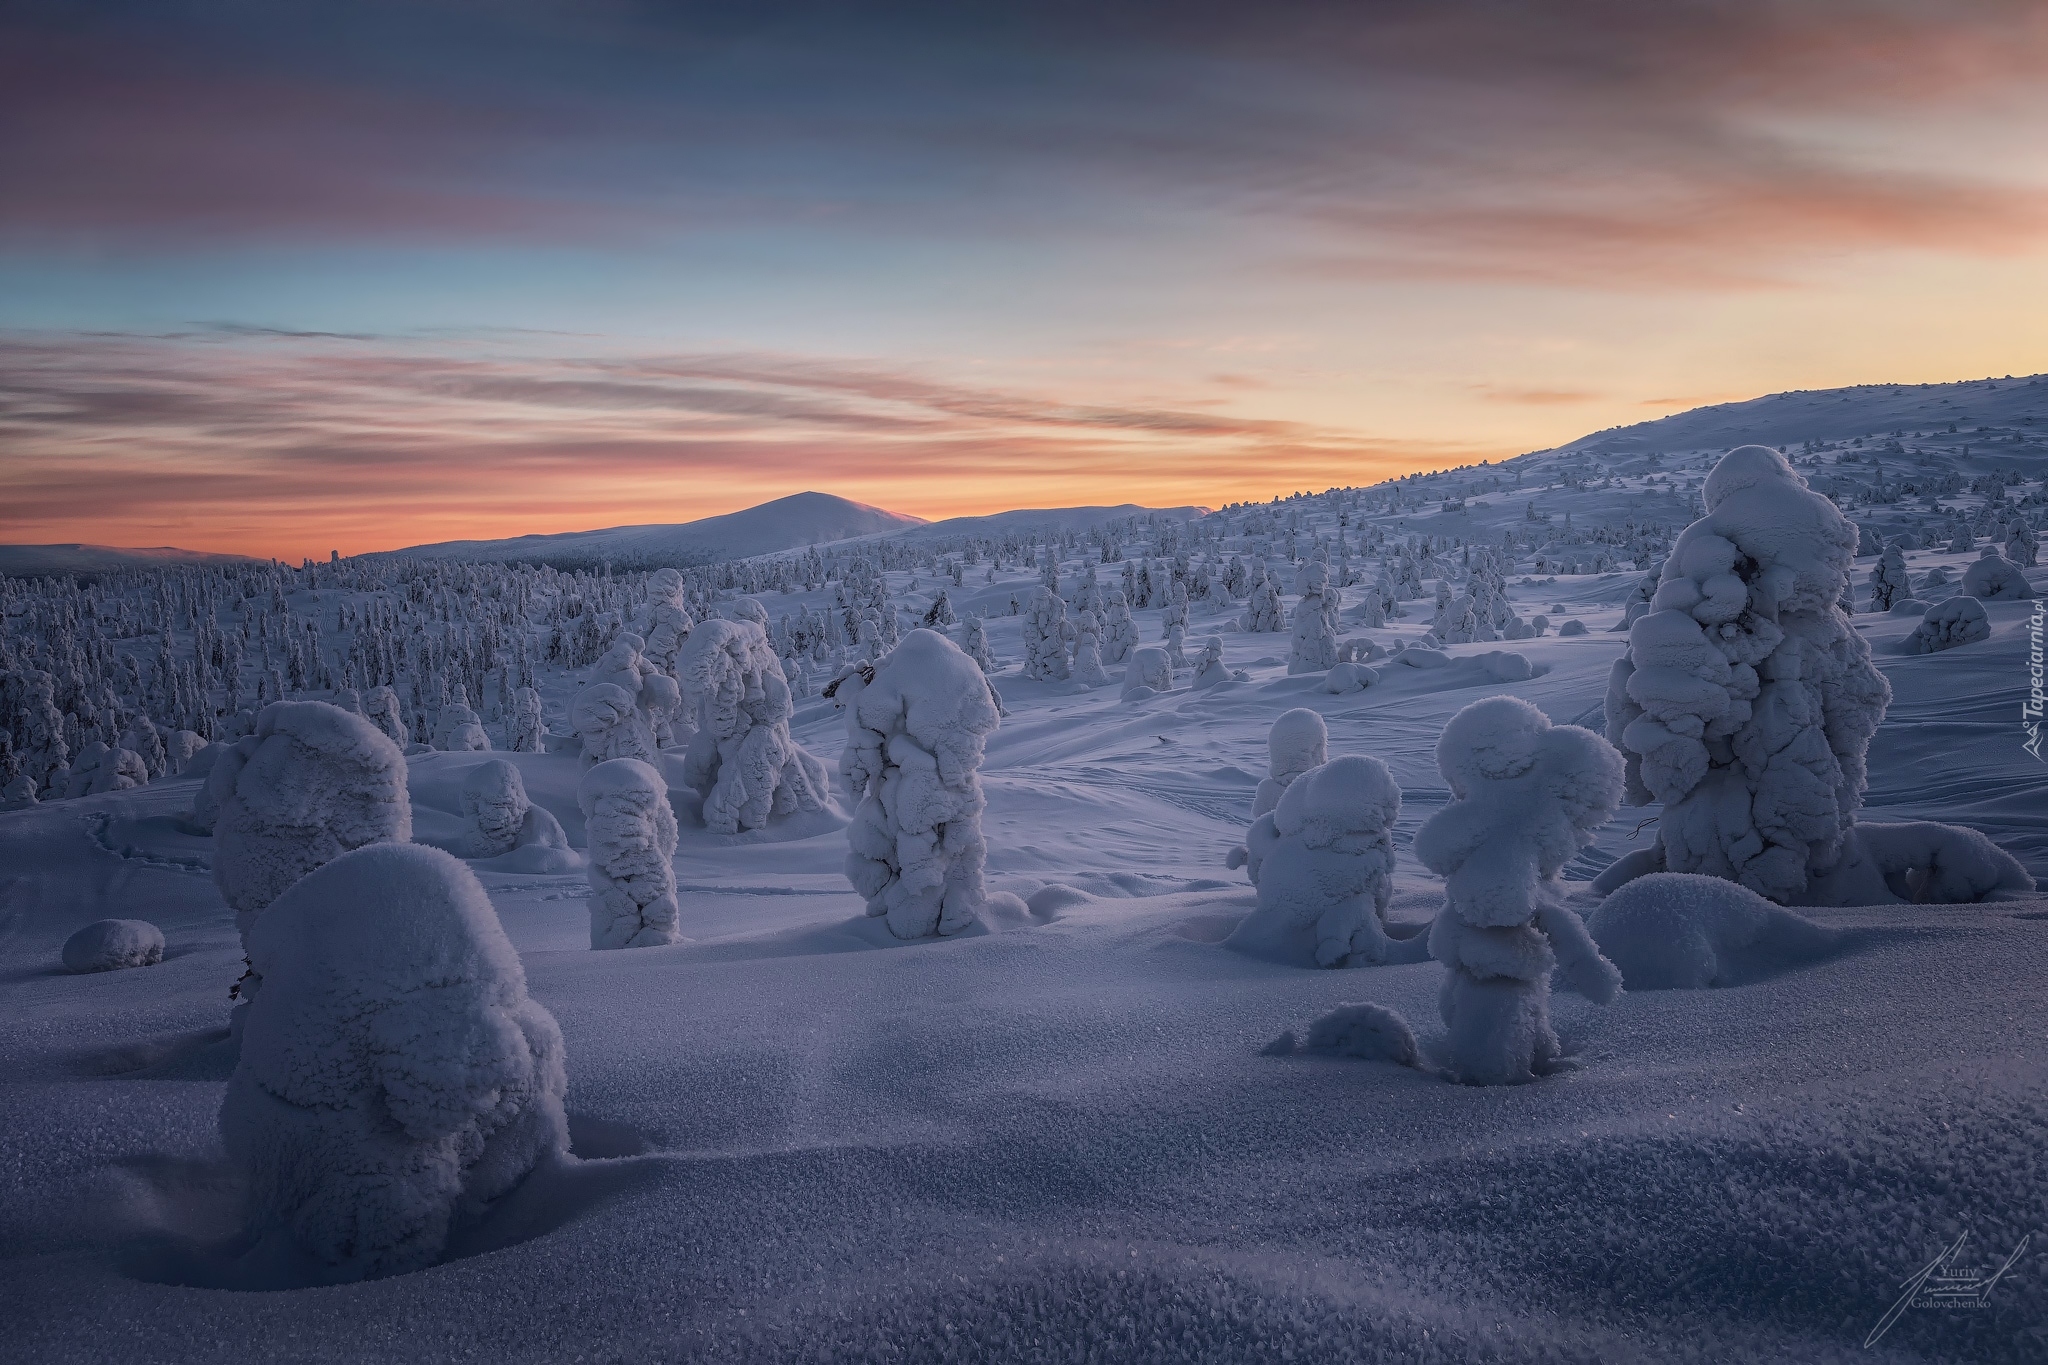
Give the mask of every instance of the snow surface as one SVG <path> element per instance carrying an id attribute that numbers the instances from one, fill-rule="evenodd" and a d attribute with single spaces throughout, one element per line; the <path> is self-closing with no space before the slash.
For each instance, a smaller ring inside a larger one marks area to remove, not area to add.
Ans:
<path id="1" fill-rule="evenodd" d="M 1860 1344 L 1909 1278 L 1963 1230 L 1992 1263 L 2047 1224 L 2048 897 L 2016 887 L 1982 903 L 1800 909 L 1829 951 L 1726 974 L 1713 990 L 1628 989 L 1604 1008 L 1560 984 L 1549 1014 L 1569 1070 L 1520 1087 L 1444 1085 L 1436 961 L 1316 971 L 1226 949 L 1259 893 L 1222 859 L 1243 838 L 1275 718 L 1296 707 L 1323 718 L 1329 758 L 1380 758 L 1400 792 L 1385 924 L 1412 937 L 1443 907 L 1445 885 L 1414 856 L 1415 831 L 1451 799 L 1434 757 L 1445 722 L 1474 699 L 1520 696 L 1557 724 L 1596 725 L 1638 570 L 1510 574 L 1510 606 L 1590 629 L 1515 642 L 1531 673 L 1503 682 L 1474 660 L 1487 645 L 1447 645 L 1436 668 L 1380 663 L 1377 685 L 1335 696 L 1314 673 L 1289 678 L 1279 636 L 1242 634 L 1198 601 L 1190 634 L 1220 633 L 1240 680 L 1133 700 L 1020 677 L 1021 618 L 1035 563 L 947 586 L 957 613 L 982 616 L 1006 714 L 980 766 L 991 912 L 977 932 L 901 943 L 844 879 L 845 830 L 797 821 L 729 835 L 705 827 L 675 754 L 656 755 L 678 826 L 671 868 L 681 943 L 592 953 L 585 876 L 474 869 L 539 1006 L 560 1022 L 571 1160 L 544 1166 L 452 1237 L 440 1264 L 359 1284 L 238 1293 L 194 1285 L 194 1252 L 242 1237 L 247 1180 L 223 1148 L 217 1114 L 236 1063 L 224 994 L 243 966 L 233 915 L 209 879 L 217 844 L 181 823 L 201 786 L 194 774 L 0 814 L 0 1355 L 25 1360 L 766 1360 L 2042 1360 L 2048 1325 L 2037 1254 L 2022 1258 L 1983 1312 L 1908 1311 L 1870 1352 Z M 1900 648 L 1921 621 L 1859 610 L 1849 619 L 1893 693 L 1871 745 L 1859 827 L 1957 821 L 2048 874 L 2048 771 L 2020 746 L 2031 601 L 1986 601 L 1987 637 L 1927 655 Z M 1488 536 L 1536 511 L 1588 527 L 1629 514 L 1692 521 L 1704 464 L 1673 439 L 1608 458 L 1602 441 L 1527 464 L 1584 483 L 1493 505 L 1373 514 L 1391 533 Z M 469 773 L 503 760 L 580 851 L 592 838 L 576 800 L 581 760 L 560 751 L 405 755 L 416 833 L 459 833 Z M 164 931 L 165 960 L 143 972 L 63 972 L 64 940 L 107 916 L 146 918 Z M 1622 809 L 1562 869 L 1561 897 L 1599 922 L 1589 878 L 1654 838 L 1656 807 Z M 788 728 L 812 753 L 837 753 L 847 718 L 827 700 L 797 697 Z M 1407 616 L 1343 634 L 1418 654 L 1428 609 L 1408 600 Z M 590 668 L 548 670 L 537 684 L 557 734 Z M 1960 578 L 1978 548 L 1904 551 L 1916 584 L 1934 566 Z M 771 616 L 829 605 L 829 590 L 764 595 Z M 1335 514 L 1305 499 L 1277 505 L 1327 530 Z M 1389 1014 L 1408 1022 L 1418 1067 L 1402 1066 Z M 1887 503 L 1851 514 L 1893 530 L 1906 514 Z M 1414 482 L 1442 494 L 1505 469 Z"/>

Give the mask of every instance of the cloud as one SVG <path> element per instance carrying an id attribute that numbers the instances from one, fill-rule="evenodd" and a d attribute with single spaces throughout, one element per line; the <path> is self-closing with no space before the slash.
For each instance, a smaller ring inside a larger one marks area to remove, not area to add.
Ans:
<path id="1" fill-rule="evenodd" d="M 11 456 L 0 468 L 0 541 L 160 543 L 174 527 L 187 546 L 297 555 L 701 517 L 812 486 L 832 488 L 864 501 L 931 516 L 1091 501 L 1225 499 L 1263 493 L 1276 479 L 1296 486 L 1365 483 L 1416 463 L 1451 464 L 1504 453 L 1439 443 L 1392 443 L 1345 431 L 1182 408 L 1069 403 L 1035 393 L 955 384 L 901 368 L 764 353 L 596 356 L 450 348 L 441 341 L 348 340 L 217 329 L 181 338 L 24 334 L 0 337 L 0 437 Z"/>
<path id="2" fill-rule="evenodd" d="M 2048 8 L 1999 0 L 1659 0 L 1514 0 L 1038 5 L 1003 13 L 976 6 L 773 4 L 745 8 L 361 3 L 345 24 L 316 26 L 300 7 L 198 2 L 149 16 L 115 5 L 25 5 L 0 37 L 0 179 L 34 189 L 0 199 L 0 240 L 24 249 L 172 250 L 250 242 L 513 243 L 653 251 L 704 228 L 766 227 L 838 238 L 959 234 L 996 241 L 1076 231 L 1146 250 L 1145 227 L 1160 212 L 1273 263 L 1339 278 L 1431 278 L 1629 288 L 1772 287 L 1832 254 L 1905 249 L 1994 255 L 2035 249 L 2048 229 L 2048 191 L 1958 136 L 1941 165 L 1912 168 L 1881 154 L 1889 132 L 2014 100 L 2018 118 L 2042 116 L 2037 74 L 2048 61 Z M 1862 152 L 1814 130 L 1832 123 L 1860 130 Z"/>

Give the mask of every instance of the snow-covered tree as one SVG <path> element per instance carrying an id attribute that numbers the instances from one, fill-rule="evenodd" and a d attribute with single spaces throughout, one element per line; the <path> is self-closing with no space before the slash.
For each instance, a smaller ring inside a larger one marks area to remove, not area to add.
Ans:
<path id="1" fill-rule="evenodd" d="M 1877 564 L 1872 567 L 1869 574 L 1870 594 L 1869 610 L 1874 613 L 1888 612 L 1895 601 L 1909 596 L 1911 591 L 1909 576 L 1899 544 L 1895 540 L 1884 549 Z"/>
<path id="2" fill-rule="evenodd" d="M 376 843 L 410 841 L 412 825 L 405 759 L 396 746 L 365 719 L 322 702 L 271 702 L 257 716 L 254 732 L 221 749 L 206 778 L 215 809 L 213 875 L 247 948 L 250 929 L 269 905 L 299 878 L 350 850 Z"/>
<path id="3" fill-rule="evenodd" d="M 1287 629 L 1277 584 L 1262 570 L 1257 570 L 1258 576 L 1251 586 L 1245 612 L 1240 622 L 1240 629 L 1252 633 L 1277 633 Z"/>
<path id="4" fill-rule="evenodd" d="M 1980 558 L 1965 569 L 1961 583 L 1962 592 L 1983 601 L 2027 600 L 2034 596 L 2031 586 L 2020 568 L 2002 555 L 1995 546 L 1986 546 L 1980 553 Z"/>
<path id="5" fill-rule="evenodd" d="M 525 846 L 567 850 L 567 838 L 558 820 L 544 808 L 533 804 L 528 796 L 520 769 L 503 759 L 494 759 L 474 767 L 465 778 L 461 794 L 465 823 L 460 846 L 449 850 L 468 858 L 496 858 Z"/>
<path id="6" fill-rule="evenodd" d="M 1438 1002 L 1450 1036 L 1450 1072 L 1470 1084 L 1505 1084 L 1526 1081 L 1552 1070 L 1561 1052 L 1547 1014 L 1552 969 L 1562 967 L 1566 981 L 1599 1003 L 1609 1003 L 1620 991 L 1620 974 L 1599 953 L 1578 916 L 1565 905 L 1561 869 L 1614 813 L 1623 796 L 1624 764 L 1620 754 L 1592 731 L 1552 724 L 1540 710 L 1519 698 L 1498 695 L 1469 705 L 1452 718 L 1439 739 L 1436 758 L 1453 800 L 1423 824 L 1412 845 L 1418 861 L 1446 878 L 1446 900 L 1429 933 L 1429 952 L 1449 970 Z"/>
<path id="7" fill-rule="evenodd" d="M 673 860 L 679 833 L 665 782 L 653 767 L 637 759 L 621 758 L 600 763 L 584 773 L 578 789 L 578 802 L 586 822 L 591 894 L 588 900 L 592 949 L 617 949 L 670 944 L 680 940 Z M 693 631 L 693 637 L 714 623 L 709 622 Z"/>
<path id="8" fill-rule="evenodd" d="M 1258 910 L 1233 937 L 1240 942 L 1294 939 L 1310 950 L 1317 966 L 1330 967 L 1386 962 L 1395 954 L 1395 945 L 1385 932 L 1383 918 L 1391 895 L 1394 860 L 1392 828 L 1401 808 L 1400 790 L 1384 763 L 1373 757 L 1345 756 L 1310 769 L 1287 787 L 1275 808 L 1257 817 L 1246 840 L 1255 855 Z M 1420 961 L 1419 951 L 1401 955 Z"/>
<path id="9" fill-rule="evenodd" d="M 1308 771 L 1328 761 L 1328 736 L 1326 723 L 1320 713 L 1308 708 L 1294 708 L 1280 714 L 1270 728 L 1268 738 L 1269 772 L 1255 790 L 1252 814 L 1254 819 L 1276 808 L 1286 789 Z"/>
<path id="10" fill-rule="evenodd" d="M 1664 802 L 1656 850 L 1638 870 L 1695 872 L 1728 877 L 1780 902 L 1802 896 L 1811 877 L 1841 858 L 1866 784 L 1865 753 L 1889 700 L 1889 688 L 1870 660 L 1869 647 L 1839 606 L 1847 587 L 1857 530 L 1828 499 L 1811 491 L 1776 450 L 1747 445 L 1722 456 L 1702 488 L 1707 514 L 1683 531 L 1668 558 L 1652 611 L 1638 619 L 1609 680 L 1606 733 L 1628 756 L 1630 800 Z"/>
<path id="11" fill-rule="evenodd" d="M 1326 671 L 1337 662 L 1337 648 L 1331 604 L 1336 600 L 1337 590 L 1329 586 L 1327 564 L 1312 560 L 1302 571 L 1302 594 L 1293 612 L 1292 625 L 1292 644 L 1288 669 L 1290 675 Z"/>
<path id="12" fill-rule="evenodd" d="M 544 750 L 546 733 L 540 696 L 534 688 L 523 686 L 515 689 L 506 723 L 507 749 L 514 752 L 540 752 Z"/>
<path id="13" fill-rule="evenodd" d="M 637 695 L 612 682 L 596 682 L 576 692 L 569 707 L 569 723 L 581 739 L 581 762 L 586 769 L 615 759 L 629 758 L 649 763 L 655 762 L 656 746 L 652 731 L 638 706 Z"/>
<path id="14" fill-rule="evenodd" d="M 1104 595 L 1105 607 L 1103 658 L 1104 665 L 1115 665 L 1126 661 L 1131 650 L 1138 646 L 1140 638 L 1138 628 L 1125 595 L 1120 589 L 1111 589 Z"/>
<path id="15" fill-rule="evenodd" d="M 1023 645 L 1025 649 L 1024 676 L 1040 681 L 1065 681 L 1070 676 L 1066 637 L 1069 629 L 1063 599 L 1041 586 L 1032 593 L 1029 610 L 1022 620 Z"/>
<path id="16" fill-rule="evenodd" d="M 954 624 L 956 619 L 948 594 L 942 587 L 936 595 L 932 604 L 923 618 L 923 625 L 927 628 L 941 628 Z"/>
<path id="17" fill-rule="evenodd" d="M 937 631 L 914 631 L 865 679 L 856 673 L 841 682 L 848 719 L 848 742 L 839 770 L 858 806 L 848 836 L 847 875 L 872 916 L 884 916 L 893 935 L 906 939 L 954 933 L 971 926 L 987 900 L 982 877 L 986 853 L 979 820 L 985 804 L 978 776 L 986 736 L 998 728 L 998 709 L 986 679 L 974 662 Z"/>
<path id="18" fill-rule="evenodd" d="M 1174 685 L 1172 666 L 1166 651 L 1158 647 L 1142 646 L 1132 651 L 1126 663 L 1120 699 L 1126 701 L 1139 700 L 1172 690 Z"/>
<path id="19" fill-rule="evenodd" d="M 402 752 L 408 745 L 408 738 L 399 700 L 394 690 L 388 686 L 374 687 L 364 698 L 362 714 L 377 730 L 391 740 Z"/>
<path id="20" fill-rule="evenodd" d="M 464 752 L 488 751 L 491 746 L 479 717 L 469 704 L 466 689 L 458 682 L 449 702 L 441 708 L 434 748 L 445 751 Z"/>
<path id="21" fill-rule="evenodd" d="M 643 633 L 646 657 L 659 669 L 672 677 L 676 677 L 677 655 L 696 622 L 684 600 L 684 580 L 675 568 L 665 567 L 652 574 L 649 583 L 649 600 L 644 621 L 645 629 Z"/>
<path id="22" fill-rule="evenodd" d="M 1103 666 L 1101 643 L 1101 626 L 1095 612 L 1083 610 L 1077 614 L 1075 625 L 1075 644 L 1072 671 L 1073 680 L 1090 687 L 1106 685 L 1110 680 Z"/>
<path id="23" fill-rule="evenodd" d="M 95 740 L 84 745 L 70 767 L 65 796 L 73 798 L 129 789 L 147 784 L 148 773 L 140 755 L 129 749 L 109 746 L 102 741 Z"/>
<path id="24" fill-rule="evenodd" d="M 564 1051 L 556 1021 L 527 995 L 522 966 L 476 876 L 446 852 L 393 842 L 347 852 L 297 882 L 278 898 L 247 936 L 252 966 L 270 985 L 248 1008 L 237 1062 L 219 1112 L 222 1141 L 244 1180 L 251 1234 L 283 1233 L 332 1280 L 354 1280 L 419 1269 L 441 1258 L 452 1231 L 513 1189 L 534 1167 L 567 1154 Z"/>
<path id="25" fill-rule="evenodd" d="M 1991 633 L 1988 617 L 1980 601 L 1973 597 L 1959 594 L 1931 607 L 1903 644 L 1908 653 L 1928 654 L 1987 639 Z"/>
<path id="26" fill-rule="evenodd" d="M 707 828 L 727 834 L 764 827 L 771 817 L 826 809 L 828 794 L 825 767 L 793 739 L 788 728 L 794 704 L 782 666 L 758 622 L 712 620 L 695 628 L 678 661 L 686 702 L 695 710 L 698 727 L 685 754 L 686 780 L 704 797 L 703 816 Z"/>
<path id="27" fill-rule="evenodd" d="M 2014 518 L 2007 527 L 2004 558 L 2018 567 L 2024 568 L 2037 566 L 2038 561 L 2038 536 L 2023 518 Z"/>
<path id="28" fill-rule="evenodd" d="M 1230 673 L 1223 661 L 1223 640 L 1217 636 L 1208 636 L 1203 643 L 1203 651 L 1196 663 L 1192 685 L 1193 689 L 1199 691 L 1214 687 L 1230 680 Z"/>
<path id="29" fill-rule="evenodd" d="M 962 649 L 985 674 L 994 671 L 995 663 L 987 641 L 985 622 L 980 615 L 972 615 L 967 618 L 963 630 L 964 641 Z"/>

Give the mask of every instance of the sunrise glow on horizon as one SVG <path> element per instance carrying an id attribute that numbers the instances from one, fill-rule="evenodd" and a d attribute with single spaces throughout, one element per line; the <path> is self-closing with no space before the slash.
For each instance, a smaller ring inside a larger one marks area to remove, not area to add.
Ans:
<path id="1" fill-rule="evenodd" d="M 242 6 L 199 0 L 159 6 L 23 4 L 0 23 L 0 541 L 165 546 L 288 558 L 705 517 L 811 489 L 927 518 L 1076 504 L 1211 505 L 1505 457 L 1695 406 L 1784 390 L 2048 371 L 2048 10 L 2007 4 L 1240 6 L 1029 6 L 1004 19 L 952 7 L 367 4 Z"/>

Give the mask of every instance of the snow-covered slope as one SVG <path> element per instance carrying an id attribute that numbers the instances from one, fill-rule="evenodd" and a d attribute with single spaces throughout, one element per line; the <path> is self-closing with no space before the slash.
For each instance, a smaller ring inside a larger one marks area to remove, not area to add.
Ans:
<path id="1" fill-rule="evenodd" d="M 608 561 L 623 568 L 662 564 L 686 564 L 767 554 L 923 525 L 922 519 L 819 492 L 802 492 L 736 512 L 683 523 L 640 525 L 489 541 L 453 541 L 413 547 L 396 552 L 413 558 L 479 562 L 521 561 L 586 566 Z"/>
<path id="2" fill-rule="evenodd" d="M 1013 533 L 1049 533 L 1081 532 L 1114 521 L 1155 517 L 1171 520 L 1187 521 L 1208 514 L 1209 508 L 1196 506 L 1157 508 L 1128 503 L 1120 505 L 1041 509 L 1018 509 L 988 515 L 950 518 L 926 524 L 898 538 L 912 541 L 935 540 L 966 535 L 995 537 Z"/>
<path id="3" fill-rule="evenodd" d="M 77 573 L 100 573 L 191 564 L 243 562 L 249 557 L 189 550 L 176 547 L 120 547 L 78 543 L 34 545 L 0 545 L 0 575 L 21 577 Z"/>

